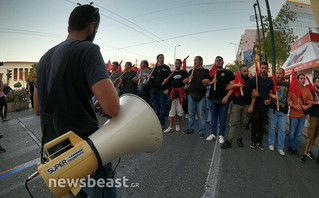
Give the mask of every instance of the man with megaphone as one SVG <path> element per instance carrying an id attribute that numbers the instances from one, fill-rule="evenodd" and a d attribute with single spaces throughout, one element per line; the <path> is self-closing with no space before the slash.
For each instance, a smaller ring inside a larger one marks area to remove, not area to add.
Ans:
<path id="1" fill-rule="evenodd" d="M 41 59 L 38 66 L 37 75 L 37 80 L 34 92 L 34 108 L 36 115 L 40 116 L 41 120 L 41 126 L 44 136 L 43 141 L 48 142 L 70 131 L 74 131 L 79 136 L 83 138 L 87 137 L 94 133 L 98 128 L 98 122 L 91 99 L 93 94 L 97 97 L 99 104 L 105 113 L 113 117 L 117 116 L 120 110 L 119 97 L 107 73 L 106 67 L 98 46 L 92 43 L 99 27 L 100 17 L 98 8 L 93 7 L 92 4 L 88 5 L 78 5 L 72 12 L 69 18 L 68 25 L 68 36 L 66 40 L 49 50 Z M 115 187 L 109 188 L 105 187 L 104 189 L 92 188 L 83 188 L 75 197 L 103 197 L 117 197 L 117 195 Z M 109 177 L 113 174 L 112 165 L 109 163 L 102 168 L 91 175 L 91 177 L 100 178 Z M 53 168 L 46 170 L 51 172 L 58 170 L 58 165 Z M 52 116 L 47 116 L 46 109 L 51 109 Z M 60 82 L 56 82 L 56 78 L 60 78 Z M 60 163 L 62 169 L 63 164 Z"/>

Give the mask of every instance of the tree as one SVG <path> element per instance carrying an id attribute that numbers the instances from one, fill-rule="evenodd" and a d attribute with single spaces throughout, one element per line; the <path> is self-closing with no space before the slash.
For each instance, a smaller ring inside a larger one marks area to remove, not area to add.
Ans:
<path id="1" fill-rule="evenodd" d="M 26 82 L 29 84 L 30 83 L 32 78 L 37 78 L 37 71 L 38 63 L 34 63 L 32 66 L 32 68 L 31 68 L 27 78 L 26 77 Z"/>
<path id="2" fill-rule="evenodd" d="M 241 61 L 235 60 L 234 63 L 227 63 L 229 64 L 225 65 L 225 68 L 229 70 L 234 73 L 238 71 L 239 66 L 243 64 L 243 62 Z"/>
<path id="3" fill-rule="evenodd" d="M 296 13 L 290 10 L 288 6 L 284 5 L 282 9 L 279 12 L 277 16 L 273 21 L 274 33 L 275 44 L 276 56 L 276 64 L 277 68 L 284 64 L 284 63 L 290 54 L 291 46 L 296 40 L 298 36 L 294 36 L 292 28 L 289 28 L 289 23 L 293 23 L 296 19 Z M 265 37 L 265 43 L 262 37 L 260 40 L 260 45 L 258 45 L 259 41 L 258 39 L 255 46 L 257 49 L 262 51 L 264 58 L 265 52 L 267 56 L 268 62 L 272 62 L 272 55 L 271 57 L 272 49 L 270 38 L 269 29 L 269 22 L 268 17 L 263 16 L 263 18 L 266 36 Z M 265 45 L 266 42 L 266 47 Z"/>

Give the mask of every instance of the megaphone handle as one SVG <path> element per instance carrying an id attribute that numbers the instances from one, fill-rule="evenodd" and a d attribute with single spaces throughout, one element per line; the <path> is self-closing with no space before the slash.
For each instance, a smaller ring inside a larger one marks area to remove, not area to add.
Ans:
<path id="1" fill-rule="evenodd" d="M 95 154 L 97 159 L 98 159 L 98 170 L 102 168 L 104 164 L 102 164 L 102 161 L 100 155 L 97 150 L 92 141 L 89 137 L 85 136 L 81 137 L 87 142 Z"/>

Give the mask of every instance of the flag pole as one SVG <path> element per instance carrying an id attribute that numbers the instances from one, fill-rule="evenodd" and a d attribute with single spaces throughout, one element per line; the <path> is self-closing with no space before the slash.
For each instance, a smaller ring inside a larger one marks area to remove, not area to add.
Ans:
<path id="1" fill-rule="evenodd" d="M 280 108 L 279 110 L 279 100 L 277 98 L 276 102 L 277 106 L 277 110 L 279 113 Z M 276 89 L 276 95 L 278 98 L 278 91 Z"/>

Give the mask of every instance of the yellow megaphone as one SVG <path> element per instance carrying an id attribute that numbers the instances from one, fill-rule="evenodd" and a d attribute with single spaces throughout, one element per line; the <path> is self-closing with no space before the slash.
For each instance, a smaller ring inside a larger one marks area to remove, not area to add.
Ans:
<path id="1" fill-rule="evenodd" d="M 132 94 L 126 94 L 120 97 L 120 110 L 118 116 L 110 119 L 99 129 L 91 135 L 89 137 L 100 157 L 103 165 L 105 165 L 118 157 L 129 153 L 138 152 L 154 152 L 161 147 L 163 140 L 162 130 L 161 125 L 153 109 L 142 99 Z M 38 162 L 38 171 L 48 187 L 53 194 L 58 197 L 64 196 L 70 196 L 72 192 L 75 196 L 81 189 L 80 184 L 74 186 L 66 184 L 66 187 L 62 188 L 57 185 L 48 184 L 51 181 L 57 181 L 62 178 L 65 179 L 78 179 L 87 178 L 87 176 L 94 173 L 98 168 L 98 159 L 89 143 L 71 131 L 49 142 L 45 145 L 45 149 L 48 155 L 48 162 L 44 164 Z M 50 150 L 61 145 L 63 146 L 57 151 L 52 153 Z"/>

